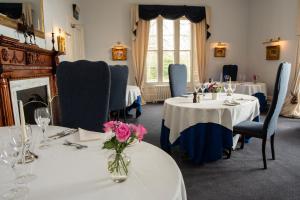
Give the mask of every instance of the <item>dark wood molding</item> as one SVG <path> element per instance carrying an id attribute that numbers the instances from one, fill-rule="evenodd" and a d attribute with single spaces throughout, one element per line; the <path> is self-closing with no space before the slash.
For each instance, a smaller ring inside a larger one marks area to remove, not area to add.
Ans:
<path id="1" fill-rule="evenodd" d="M 16 39 L 0 35 L 0 102 L 0 126 L 4 126 L 13 125 L 14 123 L 13 113 L 9 86 L 9 82 L 13 80 L 24 79 L 28 79 L 42 77 L 49 77 L 50 86 L 51 92 L 51 96 L 57 95 L 56 83 L 55 78 L 56 68 L 59 63 L 59 53 L 56 51 L 52 51 L 41 48 L 36 45 L 32 45 L 21 43 Z"/>

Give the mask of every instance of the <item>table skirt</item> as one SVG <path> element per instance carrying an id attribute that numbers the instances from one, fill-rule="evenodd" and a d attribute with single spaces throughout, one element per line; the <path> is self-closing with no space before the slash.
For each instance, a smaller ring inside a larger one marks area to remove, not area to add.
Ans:
<path id="1" fill-rule="evenodd" d="M 188 154 L 190 160 L 195 163 L 199 164 L 207 162 L 215 161 L 222 158 L 223 152 L 226 149 L 231 149 L 233 143 L 232 139 L 233 135 L 231 130 L 224 127 L 218 124 L 212 123 L 199 123 L 186 129 L 182 132 L 180 136 L 172 145 L 169 140 L 169 135 L 170 129 L 165 126 L 163 119 L 162 123 L 160 143 L 161 141 L 161 148 L 166 151 L 170 153 L 171 147 L 179 145 L 181 150 L 182 150 Z"/>

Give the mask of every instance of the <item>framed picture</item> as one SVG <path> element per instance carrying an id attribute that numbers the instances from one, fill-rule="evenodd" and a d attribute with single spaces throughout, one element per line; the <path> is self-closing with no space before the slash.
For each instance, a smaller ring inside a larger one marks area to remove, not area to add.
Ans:
<path id="1" fill-rule="evenodd" d="M 117 47 L 119 48 L 112 48 L 112 60 L 127 60 L 127 48 L 123 48 Z"/>
<path id="2" fill-rule="evenodd" d="M 266 49 L 266 60 L 279 60 L 280 56 L 280 46 L 278 45 L 276 46 L 267 46 Z"/>
<path id="3" fill-rule="evenodd" d="M 215 47 L 214 50 L 214 57 L 225 57 L 226 53 L 226 48 L 224 47 Z"/>

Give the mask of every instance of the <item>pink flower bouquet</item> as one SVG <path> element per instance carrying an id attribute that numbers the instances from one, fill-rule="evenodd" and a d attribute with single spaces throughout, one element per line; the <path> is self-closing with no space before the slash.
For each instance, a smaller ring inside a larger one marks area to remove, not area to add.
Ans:
<path id="1" fill-rule="evenodd" d="M 136 140 L 140 142 L 143 138 L 147 131 L 143 126 L 139 124 L 140 125 L 129 124 L 118 121 L 109 121 L 104 124 L 104 130 L 106 134 L 111 134 L 111 138 L 108 140 L 104 142 L 103 149 L 110 149 L 110 150 L 114 149 L 115 151 L 115 155 L 113 155 L 113 159 L 112 160 L 108 162 L 108 171 L 112 174 L 121 173 L 125 172 L 124 173 L 127 177 L 128 170 L 127 168 L 129 164 L 128 160 L 123 158 L 127 155 L 123 155 L 123 151 L 127 146 L 131 144 Z"/>

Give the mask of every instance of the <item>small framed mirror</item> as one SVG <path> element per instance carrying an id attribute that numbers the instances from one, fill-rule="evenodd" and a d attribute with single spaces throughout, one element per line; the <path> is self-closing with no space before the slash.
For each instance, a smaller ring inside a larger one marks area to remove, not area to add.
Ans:
<path id="1" fill-rule="evenodd" d="M 18 25 L 22 24 L 22 17 L 28 26 L 33 26 L 35 35 L 41 38 L 45 38 L 44 23 L 44 21 L 43 0 L 0 0 L 0 24 L 17 30 L 18 29 Z"/>

